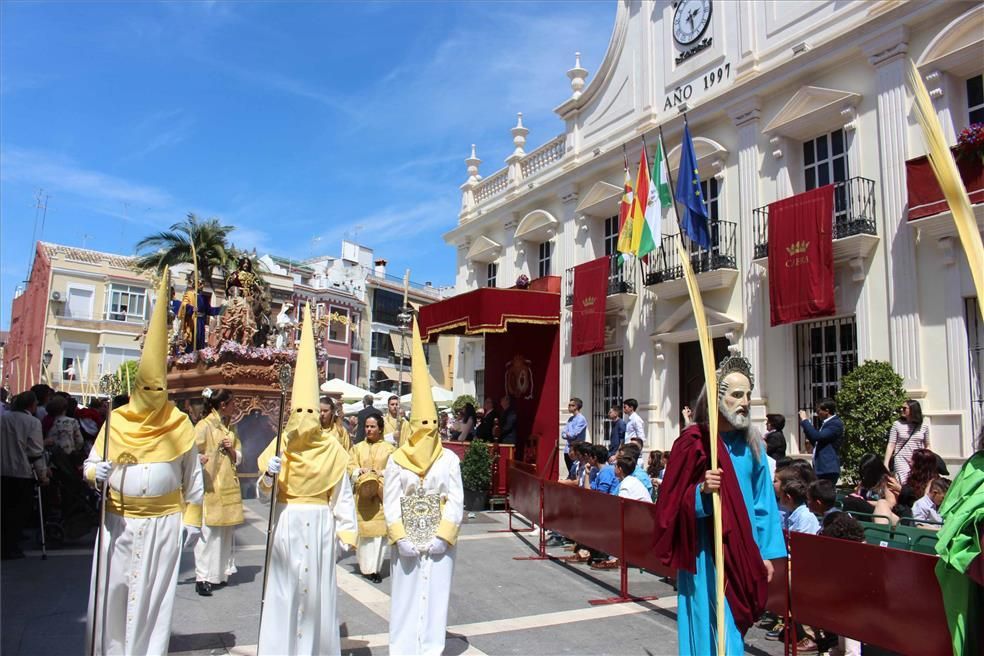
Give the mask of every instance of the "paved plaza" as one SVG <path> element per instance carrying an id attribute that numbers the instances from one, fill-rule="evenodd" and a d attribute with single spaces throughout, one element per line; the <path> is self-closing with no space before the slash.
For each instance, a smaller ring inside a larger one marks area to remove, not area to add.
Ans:
<path id="1" fill-rule="evenodd" d="M 584 565 L 570 565 L 553 561 L 515 561 L 512 557 L 534 555 L 534 534 L 490 533 L 505 526 L 507 515 L 497 512 L 470 516 L 461 528 L 449 619 L 446 654 L 586 654 L 651 655 L 676 654 L 675 592 L 655 576 L 635 570 L 630 572 L 630 593 L 637 595 L 657 595 L 658 601 L 591 606 L 589 600 L 607 598 L 618 593 L 618 571 L 595 572 Z M 2 564 L 2 653 L 8 656 L 84 654 L 84 626 L 91 561 L 91 546 L 78 545 L 50 551 L 45 562 L 38 551 L 29 551 L 26 559 Z M 247 523 L 237 530 L 237 574 L 209 599 L 195 594 L 192 552 L 184 550 L 169 653 L 190 655 L 255 654 L 262 575 L 266 507 L 252 500 L 246 502 Z M 386 655 L 391 579 L 387 576 L 379 586 L 367 582 L 357 573 L 354 555 L 338 562 L 339 603 L 343 655 Z M 748 654 L 781 654 L 781 644 L 764 640 L 764 632 L 753 628 L 746 640 Z M 550 553 L 565 555 L 560 548 Z"/>

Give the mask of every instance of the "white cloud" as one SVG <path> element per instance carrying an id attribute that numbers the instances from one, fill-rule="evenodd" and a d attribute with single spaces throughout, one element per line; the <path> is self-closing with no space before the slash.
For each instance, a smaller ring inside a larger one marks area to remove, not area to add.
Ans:
<path id="1" fill-rule="evenodd" d="M 64 194 L 100 204 L 128 204 L 141 207 L 173 206 L 174 200 L 170 194 L 160 188 L 128 180 L 80 166 L 65 156 L 6 145 L 0 154 L 3 164 L 0 179 L 6 182 L 20 182 L 43 188 L 52 196 Z"/>

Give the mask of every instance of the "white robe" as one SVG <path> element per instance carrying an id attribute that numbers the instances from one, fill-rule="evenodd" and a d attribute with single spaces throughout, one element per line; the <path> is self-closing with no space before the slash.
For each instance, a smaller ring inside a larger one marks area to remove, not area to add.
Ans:
<path id="1" fill-rule="evenodd" d="M 201 538 L 196 544 L 194 549 L 196 581 L 205 581 L 214 585 L 225 583 L 231 575 L 238 571 L 235 563 L 234 544 L 234 537 L 236 526 L 215 526 L 203 525 Z"/>
<path id="2" fill-rule="evenodd" d="M 444 651 L 448 609 L 456 546 L 450 545 L 444 554 L 435 558 L 428 556 L 401 558 L 395 544 L 391 551 L 392 596 L 389 637 L 389 653 L 393 656 L 415 655 L 424 656 L 439 656 Z M 463 491 L 458 457 L 448 449 L 444 449 L 440 458 L 430 468 L 423 482 L 425 494 L 440 494 L 445 500 L 442 518 L 460 527 L 463 517 Z M 419 476 L 399 465 L 391 457 L 384 474 L 384 511 L 388 525 L 402 520 L 401 497 L 412 493 L 420 482 Z"/>
<path id="3" fill-rule="evenodd" d="M 227 582 L 229 576 L 238 571 L 235 564 L 234 539 L 236 526 L 211 526 L 204 523 L 206 509 L 203 506 L 203 522 L 201 537 L 194 547 L 196 581 L 204 581 L 214 584 L 221 584 Z M 239 466 L 242 461 L 242 452 L 236 451 L 235 465 Z"/>
<path id="4" fill-rule="evenodd" d="M 257 652 L 258 656 L 316 654 L 335 655 L 340 653 L 340 632 L 336 609 L 337 587 L 335 572 L 337 535 L 340 531 L 357 532 L 355 503 L 348 477 L 344 475 L 332 490 L 329 505 L 299 504 L 277 504 L 269 574 Z M 261 500 L 269 502 L 271 489 L 262 486 L 262 476 L 256 485 Z"/>
<path id="5" fill-rule="evenodd" d="M 168 650 L 174 597 L 179 570 L 182 541 L 182 515 L 180 511 L 165 516 L 146 518 L 125 517 L 108 512 L 102 539 L 102 564 L 100 576 L 99 620 L 96 624 L 95 654 L 166 654 Z M 171 462 L 124 465 L 115 464 L 109 478 L 110 487 L 128 497 L 161 496 L 182 488 L 185 503 L 202 503 L 203 486 L 197 448 L 192 448 L 183 456 Z M 90 591 L 85 650 L 87 651 L 93 627 L 94 585 Z M 94 447 L 85 463 L 87 476 L 102 459 Z M 95 580 L 96 558 L 94 553 L 91 580 Z"/>
<path id="6" fill-rule="evenodd" d="M 357 556 L 360 572 L 365 575 L 377 573 L 382 569 L 385 554 L 384 547 L 387 538 L 382 536 L 368 538 L 362 537 L 358 537 Z"/>

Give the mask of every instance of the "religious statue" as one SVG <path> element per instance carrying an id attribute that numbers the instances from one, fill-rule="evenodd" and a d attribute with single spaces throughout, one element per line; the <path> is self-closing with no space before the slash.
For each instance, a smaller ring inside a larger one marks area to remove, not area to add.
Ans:
<path id="1" fill-rule="evenodd" d="M 506 368 L 505 379 L 505 385 L 507 394 L 513 398 L 529 400 L 533 398 L 533 375 L 529 360 L 524 355 L 516 353 Z"/>
<path id="2" fill-rule="evenodd" d="M 227 296 L 231 297 L 233 290 L 238 288 L 244 298 L 251 304 L 253 299 L 260 287 L 257 276 L 253 271 L 251 260 L 247 257 L 243 256 L 238 259 L 237 269 L 226 279 L 226 290 Z"/>
<path id="3" fill-rule="evenodd" d="M 204 348 L 206 343 L 206 328 L 209 317 L 222 315 L 222 307 L 211 307 L 211 293 L 204 292 L 200 280 L 196 285 L 193 273 L 189 273 L 186 289 L 180 301 L 172 298 L 171 307 L 175 316 L 175 332 L 177 336 L 178 350 L 187 353 Z"/>
<path id="4" fill-rule="evenodd" d="M 227 308 L 220 325 L 220 339 L 234 341 L 246 346 L 253 345 L 254 337 L 258 331 L 254 305 L 260 298 L 260 285 L 249 258 L 244 256 L 239 258 L 237 269 L 226 279 L 226 302 Z"/>
<path id="5" fill-rule="evenodd" d="M 227 306 L 220 325 L 220 340 L 225 341 L 234 341 L 245 346 L 251 345 L 253 337 L 256 331 L 256 324 L 253 317 L 252 308 L 249 302 L 241 293 L 240 289 L 235 287 L 230 290 L 230 296 L 226 299 Z"/>
<path id="6" fill-rule="evenodd" d="M 296 323 L 289 314 L 289 310 L 293 307 L 291 303 L 285 302 L 277 316 L 275 323 L 276 336 L 276 340 L 275 344 L 276 348 L 290 348 L 293 344 L 293 336 Z"/>

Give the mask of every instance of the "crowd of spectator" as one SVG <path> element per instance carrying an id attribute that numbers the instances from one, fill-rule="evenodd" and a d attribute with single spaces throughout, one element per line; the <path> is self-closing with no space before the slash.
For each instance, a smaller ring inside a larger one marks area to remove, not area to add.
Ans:
<path id="1" fill-rule="evenodd" d="M 30 520 L 32 510 L 40 502 L 51 512 L 58 513 L 67 494 L 85 494 L 82 482 L 81 465 L 105 418 L 107 405 L 103 399 L 93 398 L 86 407 L 79 407 L 77 400 L 67 393 L 53 390 L 47 385 L 39 384 L 8 399 L 5 388 L 0 396 L 0 427 L 2 434 L 0 441 L 0 464 L 2 468 L 2 559 L 7 560 L 23 557 L 23 532 Z"/>
<path id="2" fill-rule="evenodd" d="M 813 413 L 799 412 L 799 426 L 809 450 L 809 458 L 788 455 L 785 416 L 768 412 L 762 437 L 764 456 L 768 459 L 783 530 L 862 542 L 866 540 L 865 526 L 902 524 L 936 530 L 943 525 L 939 510 L 949 487 L 948 472 L 942 459 L 929 449 L 929 433 L 917 401 L 911 400 L 899 408 L 899 420 L 893 425 L 885 455 L 867 454 L 861 459 L 856 487 L 838 492 L 841 475 L 840 450 L 845 439 L 844 424 L 832 399 L 821 399 Z M 567 471 L 560 483 L 646 503 L 657 502 L 669 454 L 655 449 L 643 457 L 644 425 L 637 412 L 638 402 L 631 398 L 608 409 L 607 443 L 593 444 L 579 397 L 569 400 L 570 417 L 560 433 Z M 796 625 L 790 629 L 800 651 L 817 651 L 850 655 L 860 654 L 860 643 L 815 627 Z M 609 569 L 621 566 L 616 558 L 551 531 L 546 546 L 563 546 L 574 553 L 564 558 L 565 562 L 586 564 L 595 569 Z M 786 629 L 781 619 L 767 614 L 758 625 L 767 630 L 767 639 L 784 640 Z M 686 406 L 682 412 L 684 427 L 693 422 L 693 412 Z"/>

